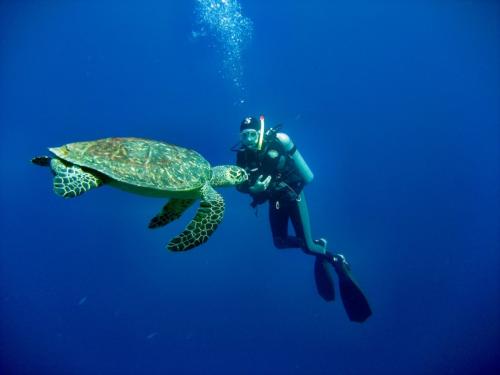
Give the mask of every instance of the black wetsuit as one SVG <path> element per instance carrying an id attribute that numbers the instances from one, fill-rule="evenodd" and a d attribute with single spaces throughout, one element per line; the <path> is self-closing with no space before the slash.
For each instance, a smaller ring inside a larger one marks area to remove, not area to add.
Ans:
<path id="1" fill-rule="evenodd" d="M 266 137 L 262 150 L 255 150 L 243 148 L 238 151 L 236 164 L 245 169 L 249 175 L 249 181 L 236 187 L 239 191 L 250 194 L 253 198 L 252 207 L 269 201 L 269 216 L 274 245 L 278 248 L 301 248 L 308 254 L 316 256 L 314 268 L 315 279 L 317 290 L 321 297 L 327 301 L 335 300 L 334 282 L 329 270 L 329 264 L 332 264 L 338 275 L 340 286 L 340 292 L 343 303 L 350 320 L 363 323 L 371 314 L 371 309 L 366 298 L 360 288 L 352 278 L 349 267 L 342 256 L 334 254 L 326 250 L 326 244 L 312 240 L 308 211 L 303 190 L 304 182 L 292 156 L 296 150 L 294 146 L 289 152 L 277 137 L 275 131 Z M 271 175 L 271 181 L 267 189 L 257 194 L 252 193 L 250 189 L 261 175 L 265 178 Z M 295 236 L 289 236 L 288 231 L 288 223 L 291 219 L 295 232 Z"/>
<path id="2" fill-rule="evenodd" d="M 288 152 L 277 136 L 273 131 L 265 140 L 262 150 L 255 150 L 243 148 L 238 151 L 236 164 L 248 171 L 250 177 L 247 182 L 237 187 L 239 191 L 250 194 L 253 199 L 252 204 L 253 208 L 269 200 L 269 218 L 274 244 L 278 248 L 301 248 L 307 253 L 316 255 L 325 253 L 324 246 L 313 241 L 311 234 L 308 211 L 303 190 L 304 182 L 296 165 L 292 158 L 293 154 L 296 150 L 295 146 Z M 269 187 L 264 191 L 256 194 L 251 193 L 249 189 L 254 184 L 260 175 L 272 177 Z M 288 223 L 290 219 L 295 231 L 295 236 L 289 236 L 288 231 Z"/>

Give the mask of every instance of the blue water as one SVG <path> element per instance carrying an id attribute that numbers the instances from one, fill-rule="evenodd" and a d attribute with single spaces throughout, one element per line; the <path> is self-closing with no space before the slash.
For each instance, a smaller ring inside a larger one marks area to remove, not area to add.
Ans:
<path id="1" fill-rule="evenodd" d="M 200 20 L 201 4 L 196 1 L 5 1 L 0 2 L 0 151 L 1 155 L 0 298 L 0 374 L 458 374 L 492 374 L 500 372 L 500 166 L 500 5 L 495 1 L 328 1 L 240 0 L 242 18 L 248 27 L 221 34 Z M 269 126 L 282 123 L 315 173 L 315 179 L 306 189 L 314 237 L 327 237 L 331 250 L 344 252 L 375 311 L 365 324 L 349 323 L 340 301 L 326 303 L 315 293 L 312 259 L 298 250 L 278 250 L 273 247 L 264 205 L 255 216 L 247 197 L 232 189 L 221 190 L 227 204 L 225 219 L 206 245 L 179 255 L 164 250 L 169 239 L 181 231 L 194 211 L 163 229 L 149 230 L 146 223 L 165 204 L 162 200 L 140 197 L 105 187 L 69 201 L 52 194 L 50 172 L 29 163 L 32 156 L 47 153 L 46 147 L 110 136 L 136 136 L 159 139 L 198 150 L 214 165 L 234 162 L 230 148 L 238 139 L 238 124 L 244 116 L 263 113 Z M 228 45 L 231 32 L 247 32 L 242 40 Z"/>

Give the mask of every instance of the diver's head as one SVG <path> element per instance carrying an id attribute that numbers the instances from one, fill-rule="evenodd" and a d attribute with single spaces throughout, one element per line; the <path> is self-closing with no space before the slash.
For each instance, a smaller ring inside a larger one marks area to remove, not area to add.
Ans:
<path id="1" fill-rule="evenodd" d="M 253 117 L 247 117 L 243 119 L 240 125 L 240 139 L 242 144 L 247 148 L 253 149 L 257 149 L 259 144 L 259 140 L 261 128 L 261 123 L 257 118 Z"/>

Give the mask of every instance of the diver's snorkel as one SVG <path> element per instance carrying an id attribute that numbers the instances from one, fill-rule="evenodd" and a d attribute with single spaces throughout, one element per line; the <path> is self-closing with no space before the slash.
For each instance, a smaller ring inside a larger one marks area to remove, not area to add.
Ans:
<path id="1" fill-rule="evenodd" d="M 257 148 L 259 151 L 261 150 L 263 145 L 264 131 L 265 126 L 264 119 L 264 115 L 260 115 L 260 130 L 258 144 Z"/>

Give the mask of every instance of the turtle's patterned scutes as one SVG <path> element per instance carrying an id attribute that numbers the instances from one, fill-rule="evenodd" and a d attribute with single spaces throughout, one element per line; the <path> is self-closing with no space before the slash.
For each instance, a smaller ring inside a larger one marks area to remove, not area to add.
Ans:
<path id="1" fill-rule="evenodd" d="M 136 186 L 167 191 L 187 191 L 200 188 L 211 176 L 211 166 L 201 155 L 194 151 L 174 145 L 158 141 L 136 138 L 107 138 L 94 141 L 72 143 L 56 148 L 49 149 L 60 158 L 75 164 L 95 170 L 118 181 Z"/>

